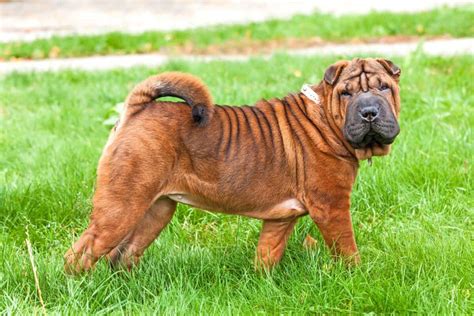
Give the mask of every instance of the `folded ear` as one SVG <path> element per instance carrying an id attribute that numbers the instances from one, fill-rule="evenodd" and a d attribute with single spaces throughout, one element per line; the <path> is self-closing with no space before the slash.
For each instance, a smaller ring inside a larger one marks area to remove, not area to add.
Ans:
<path id="1" fill-rule="evenodd" d="M 348 64 L 348 61 L 342 60 L 344 61 L 339 61 L 332 65 L 325 71 L 324 78 L 325 82 L 329 84 L 330 85 L 334 85 L 337 81 L 337 80 L 345 66 Z"/>
<path id="2" fill-rule="evenodd" d="M 401 74 L 401 69 L 391 61 L 387 59 L 377 59 L 377 60 L 386 70 L 394 79 L 398 81 Z"/>

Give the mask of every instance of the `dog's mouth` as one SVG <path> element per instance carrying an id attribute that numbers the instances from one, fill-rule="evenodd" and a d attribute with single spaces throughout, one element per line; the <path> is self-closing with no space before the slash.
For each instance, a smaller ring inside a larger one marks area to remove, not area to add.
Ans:
<path id="1" fill-rule="evenodd" d="M 355 150 L 357 158 L 360 160 L 371 158 L 373 156 L 383 156 L 389 154 L 390 150 L 390 145 L 392 144 L 399 133 L 399 127 L 397 122 L 392 120 L 388 121 L 375 120 L 372 122 L 363 122 L 365 121 L 345 125 L 343 132 L 345 137 Z"/>
<path id="2" fill-rule="evenodd" d="M 354 140 L 349 140 L 350 144 L 356 149 L 371 148 L 369 147 L 388 145 L 392 144 L 394 141 L 396 136 L 388 137 L 383 134 L 377 132 L 371 127 L 368 132 L 364 134 L 360 134 L 355 137 L 349 137 L 349 139 L 356 139 Z"/>

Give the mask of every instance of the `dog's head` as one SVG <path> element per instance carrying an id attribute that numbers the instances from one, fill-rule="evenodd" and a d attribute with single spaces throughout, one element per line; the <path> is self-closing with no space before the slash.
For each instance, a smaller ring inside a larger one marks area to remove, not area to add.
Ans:
<path id="1" fill-rule="evenodd" d="M 344 138 L 355 150 L 357 158 L 361 160 L 376 156 L 387 155 L 390 151 L 390 147 L 400 130 L 397 119 L 400 111 L 400 101 L 398 84 L 401 71 L 397 66 L 387 59 L 368 59 L 355 59 L 351 61 L 341 61 L 329 67 L 325 72 L 324 81 L 329 92 L 329 110 L 338 128 L 342 130 Z"/>

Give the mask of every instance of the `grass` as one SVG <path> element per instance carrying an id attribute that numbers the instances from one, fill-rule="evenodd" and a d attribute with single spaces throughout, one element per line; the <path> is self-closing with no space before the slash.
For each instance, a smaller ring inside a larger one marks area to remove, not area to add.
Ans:
<path id="1" fill-rule="evenodd" d="M 404 58 L 393 59 L 402 69 L 402 99 L 401 134 L 390 157 L 375 159 L 372 168 L 363 162 L 352 199 L 352 212 L 356 234 L 363 261 L 360 267 L 350 270 L 331 260 L 316 228 L 309 218 L 300 219 L 281 264 L 268 276 L 254 272 L 252 262 L 261 223 L 256 220 L 203 212 L 181 205 L 171 223 L 146 253 L 140 266 L 131 273 L 109 271 L 102 262 L 93 273 L 73 278 L 63 274 L 62 255 L 87 224 L 97 161 L 109 130 L 101 123 L 110 115 L 114 105 L 122 101 L 133 84 L 154 73 L 156 69 L 140 68 L 93 73 L 68 71 L 57 73 L 11 74 L 0 79 L 0 252 L 0 309 L 9 314 L 41 313 L 25 242 L 28 227 L 47 311 L 51 313 L 84 314 L 113 312 L 175 314 L 194 313 L 213 314 L 302 314 L 351 312 L 449 314 L 474 314 L 474 275 L 473 149 L 472 136 L 474 99 L 472 81 L 474 70 L 471 57 L 436 58 L 415 54 Z M 290 91 L 297 91 L 303 82 L 318 82 L 325 68 L 339 58 L 335 57 L 302 58 L 279 55 L 269 60 L 253 59 L 244 63 L 195 63 L 173 62 L 160 69 L 188 71 L 199 75 L 207 82 L 219 103 L 238 104 L 251 103 L 262 97 L 281 96 Z M 302 241 L 308 232 L 320 241 L 314 251 L 303 250 Z"/>
<path id="2" fill-rule="evenodd" d="M 25 58 L 41 59 L 45 58 L 116 54 L 146 53 L 159 51 L 200 52 L 219 51 L 228 47 L 245 51 L 250 47 L 255 50 L 271 42 L 295 45 L 294 41 L 317 39 L 325 41 L 370 40 L 390 36 L 436 36 L 469 37 L 474 35 L 474 4 L 452 8 L 444 7 L 430 11 L 415 13 L 397 13 L 375 12 L 364 15 L 356 15 L 334 16 L 329 14 L 315 13 L 308 15 L 297 15 L 287 20 L 272 20 L 264 22 L 239 25 L 208 27 L 182 31 L 162 32 L 147 32 L 139 34 L 129 34 L 116 32 L 100 35 L 75 35 L 36 40 L 32 42 L 0 43 L 0 59 Z"/>

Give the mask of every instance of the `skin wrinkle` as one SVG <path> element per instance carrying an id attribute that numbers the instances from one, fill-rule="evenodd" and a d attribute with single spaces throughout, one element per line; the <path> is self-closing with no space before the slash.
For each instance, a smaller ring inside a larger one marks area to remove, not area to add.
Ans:
<path id="1" fill-rule="evenodd" d="M 274 161 L 279 168 L 283 168 L 286 164 L 286 158 L 284 154 L 283 145 L 283 137 L 280 130 L 273 127 L 278 125 L 278 121 L 276 115 L 272 106 L 265 101 L 264 105 L 269 108 L 264 108 L 262 105 L 261 109 L 258 104 L 255 108 L 256 112 L 260 113 L 265 122 L 270 135 L 271 146 L 271 153 L 272 161 Z"/>
<path id="2" fill-rule="evenodd" d="M 279 127 L 279 121 L 277 115 L 273 106 L 268 103 L 268 101 L 264 101 L 269 105 L 269 111 L 271 114 L 273 118 L 275 125 L 276 123 Z M 281 147 L 282 146 L 284 146 L 283 136 L 280 128 L 277 129 L 278 133 Z"/>
<path id="3" fill-rule="evenodd" d="M 297 106 L 302 113 L 303 113 L 306 118 L 308 117 L 308 114 L 307 109 L 304 102 L 301 98 L 301 97 L 299 96 L 303 94 L 301 92 L 299 95 L 295 94 L 290 94 L 289 96 Z"/>
<path id="4" fill-rule="evenodd" d="M 296 136 L 296 140 L 301 146 L 301 142 L 297 134 L 293 133 L 292 127 L 288 115 L 285 104 L 287 102 L 283 99 L 284 100 L 276 100 L 282 105 L 281 107 L 284 117 L 282 120 L 285 125 L 286 129 L 285 128 L 287 139 L 288 139 L 287 146 L 285 146 L 285 152 L 288 158 L 290 169 L 293 170 L 293 175 L 295 179 L 299 179 L 298 174 L 298 164 L 297 160 L 298 156 L 296 152 L 296 148 L 294 139 L 292 135 Z"/>
<path id="5" fill-rule="evenodd" d="M 252 114 L 254 116 L 257 123 L 258 130 L 259 132 L 259 138 L 262 139 L 265 145 L 265 149 L 268 149 L 267 139 L 265 137 L 265 133 L 263 129 L 262 124 L 256 112 L 254 107 L 248 107 L 248 108 Z M 255 141 L 255 147 L 257 147 L 257 143 Z M 250 126 L 248 119 L 247 118 L 247 122 L 249 125 Z M 267 150 L 264 150 L 264 154 L 266 151 Z"/>
<path id="6" fill-rule="evenodd" d="M 257 145 L 255 134 L 254 134 L 252 126 L 247 115 L 248 107 L 234 107 L 239 110 L 240 110 L 244 117 L 245 122 L 247 131 L 249 131 L 250 135 L 252 135 L 253 142 L 252 143 L 253 150 L 258 153 L 259 153 L 259 148 Z M 256 125 L 260 128 L 259 129 L 261 128 L 258 124 Z"/>
<path id="7" fill-rule="evenodd" d="M 295 138 L 297 142 L 294 146 L 295 164 L 295 172 L 297 179 L 297 185 L 302 184 L 303 188 L 305 183 L 304 178 L 304 172 L 300 171 L 304 169 L 305 153 L 303 143 L 298 133 L 294 127 L 292 121 L 296 122 L 300 126 L 300 130 L 304 132 L 305 137 L 309 138 L 306 133 L 304 128 L 298 119 L 295 119 L 295 116 L 293 112 L 292 107 L 288 102 L 285 97 L 282 101 L 284 107 L 284 111 L 286 119 L 288 122 L 289 130 Z M 291 112 L 290 116 L 287 110 L 287 108 Z M 298 186 L 297 189 L 299 191 L 302 189 Z"/>
<path id="8" fill-rule="evenodd" d="M 329 100 L 328 104 L 325 109 L 325 114 L 327 122 L 329 123 L 328 126 L 333 133 L 337 135 L 337 137 L 341 142 L 349 155 L 346 157 L 339 157 L 342 159 L 353 159 L 354 154 L 354 150 L 350 144 L 346 141 L 342 135 L 341 128 L 341 127 L 337 125 L 333 118 L 333 114 L 331 105 L 335 102 L 333 102 L 334 99 L 338 100 L 339 96 L 336 97 L 338 98 L 334 98 L 333 93 L 329 93 Z M 340 106 L 340 103 L 338 103 L 338 106 Z"/>
<path id="9" fill-rule="evenodd" d="M 235 137 L 235 144 L 238 148 L 239 147 L 240 125 L 240 120 L 238 116 L 236 107 L 230 107 L 228 109 L 233 113 L 233 117 L 235 118 L 236 125 L 235 123 L 236 130 Z"/>
<path id="10" fill-rule="evenodd" d="M 345 113 L 346 111 L 345 107 L 341 106 L 339 106 L 338 109 L 338 114 L 340 118 L 345 117 Z M 339 104 L 341 104 L 341 98 L 344 96 L 339 95 L 339 99 L 338 100 Z M 346 88 L 344 89 L 347 89 L 347 85 L 346 83 Z"/>
<path id="11" fill-rule="evenodd" d="M 306 116 L 314 128 L 314 129 L 318 134 L 319 137 L 319 141 L 321 141 L 325 143 L 328 146 L 329 150 L 330 148 L 335 155 L 336 151 L 333 146 L 331 142 L 324 136 L 324 134 L 318 125 L 313 122 L 314 121 L 310 119 Z M 306 108 L 307 106 L 305 100 L 306 98 L 306 96 L 304 100 L 302 94 L 298 95 L 300 100 L 304 103 Z M 319 110 L 319 104 L 318 106 L 318 112 Z M 317 138 L 316 141 L 318 141 Z"/>
<path id="12" fill-rule="evenodd" d="M 217 146 L 214 147 L 216 148 L 215 155 L 217 156 L 218 154 L 221 150 L 221 146 L 223 142 L 223 140 L 225 133 L 219 133 L 218 137 Z M 223 124 L 221 120 L 219 120 L 220 129 L 223 130 L 222 125 Z"/>
<path id="13" fill-rule="evenodd" d="M 391 96 L 391 101 L 393 102 L 389 102 L 390 105 L 394 115 L 397 116 L 400 109 L 399 110 L 398 104 L 399 106 L 399 103 L 398 99 L 397 101 L 395 96 L 399 95 L 398 92 L 397 88 L 393 86 L 390 86 Z"/>
<path id="14" fill-rule="evenodd" d="M 347 83 L 354 90 L 362 88 L 363 76 L 347 79 L 360 70 L 360 63 L 365 62 L 364 69 L 377 74 L 395 93 L 387 101 L 398 113 L 400 106 L 397 86 L 400 70 L 390 62 L 371 59 L 357 60 L 341 61 L 329 67 L 320 83 L 312 87 L 322 100 L 318 106 L 302 95 L 288 95 L 282 99 L 261 100 L 252 108 L 233 108 L 213 105 L 209 90 L 194 76 L 177 73 L 153 76 L 137 85 L 127 98 L 126 111 L 118 132 L 111 132 L 97 169 L 97 182 L 89 226 L 65 256 L 65 272 L 76 273 L 91 269 L 99 258 L 106 256 L 110 263 L 120 263 L 129 268 L 137 264 L 141 255 L 166 226 L 173 215 L 177 202 L 208 210 L 251 217 L 263 220 L 264 224 L 257 249 L 256 262 L 270 268 L 280 260 L 290 233 L 299 217 L 310 215 L 335 257 L 341 257 L 349 264 L 357 264 L 360 259 L 355 241 L 350 212 L 350 196 L 358 169 L 357 158 L 363 159 L 369 155 L 384 155 L 388 153 L 389 145 L 377 151 L 364 147 L 365 152 L 359 152 L 349 144 L 342 131 L 350 109 L 341 111 L 353 97 L 343 98 L 338 97 Z M 194 113 L 192 104 L 150 100 L 158 93 L 153 80 L 159 80 L 169 93 L 198 104 L 196 100 L 201 101 L 208 119 L 204 125 L 192 119 Z M 377 126 L 390 126 L 390 122 L 375 122 Z M 141 104 L 150 104 L 146 111 L 141 110 Z M 353 130 L 361 129 L 354 123 Z M 343 120 L 336 119 L 336 115 L 341 115 Z"/>
<path id="15" fill-rule="evenodd" d="M 301 147 L 302 149 L 303 147 L 303 143 L 300 138 L 298 131 L 301 131 L 301 133 L 305 138 L 306 140 L 311 139 L 311 138 L 308 133 L 302 122 L 298 118 L 298 117 L 293 110 L 293 103 L 290 103 L 286 98 L 282 100 L 285 106 L 285 109 L 289 109 L 290 113 L 286 113 L 289 111 L 285 111 L 285 114 L 288 121 L 289 122 L 290 130 L 295 136 L 299 143 Z M 294 127 L 294 124 L 290 122 L 296 122 L 296 123 L 299 127 L 298 129 Z M 294 107 L 298 108 L 298 105 Z M 289 117 L 291 117 L 291 121 L 290 119 Z M 304 114 L 303 117 L 305 117 Z"/>
<path id="16" fill-rule="evenodd" d="M 305 146 L 303 146 L 303 141 L 301 141 L 296 131 L 294 132 L 299 142 L 300 147 L 298 148 L 302 155 L 296 155 L 303 161 L 300 161 L 301 169 L 306 168 L 305 162 L 307 161 L 307 148 L 313 144 L 320 144 L 321 140 L 311 136 L 311 134 L 308 130 L 307 126 L 302 122 L 307 120 L 311 122 L 298 104 L 296 100 L 294 95 L 290 94 L 288 98 L 289 101 L 294 101 L 291 103 L 287 102 L 291 115 L 299 126 L 305 138 L 305 143 L 304 141 Z M 301 187 L 305 187 L 306 181 L 304 171 L 301 177 L 302 178 L 301 183 L 302 183 Z M 297 114 L 293 111 L 293 107 L 297 109 L 300 115 Z M 297 119 L 300 117 L 304 119 Z M 319 147 L 321 146 L 315 145 Z M 311 125 L 314 126 L 314 124 Z"/>
<path id="17" fill-rule="evenodd" d="M 273 133 L 269 119 L 259 108 L 255 106 L 256 107 L 250 107 L 255 116 L 263 134 L 262 137 L 265 141 L 267 144 L 267 137 L 265 137 L 265 133 L 262 126 L 261 127 L 261 122 L 259 116 L 261 116 L 265 122 L 266 130 L 270 134 L 269 137 L 271 144 L 271 152 L 274 152 L 276 149 L 275 141 L 274 138 Z"/>
<path id="18" fill-rule="evenodd" d="M 366 74 L 363 72 L 362 71 L 360 78 L 360 82 L 362 89 L 363 92 L 367 92 L 369 88 L 368 86 L 368 82 Z"/>
<path id="19" fill-rule="evenodd" d="M 266 107 L 265 107 L 272 116 L 275 124 L 278 128 L 276 129 L 278 133 L 280 142 L 280 146 L 279 146 L 278 150 L 283 152 L 286 158 L 286 155 L 285 144 L 281 126 L 276 112 L 274 106 L 271 104 L 266 100 L 261 101 L 265 103 Z"/>
<path id="20" fill-rule="evenodd" d="M 229 153 L 231 146 L 233 132 L 231 131 L 233 130 L 232 125 L 232 121 L 227 111 L 228 110 L 228 106 L 222 106 L 221 108 L 223 111 L 227 119 L 228 125 L 228 140 L 226 144 L 225 155 L 225 159 L 226 161 L 229 157 Z"/>

